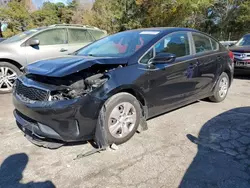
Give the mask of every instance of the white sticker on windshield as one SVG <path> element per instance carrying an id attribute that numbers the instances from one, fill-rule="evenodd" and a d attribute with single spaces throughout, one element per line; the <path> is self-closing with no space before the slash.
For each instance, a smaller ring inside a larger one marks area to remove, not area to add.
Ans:
<path id="1" fill-rule="evenodd" d="M 144 35 L 142 34 L 147 35 L 145 34 L 149 35 L 155 35 L 159 34 L 159 31 L 144 31 L 139 34 Z"/>

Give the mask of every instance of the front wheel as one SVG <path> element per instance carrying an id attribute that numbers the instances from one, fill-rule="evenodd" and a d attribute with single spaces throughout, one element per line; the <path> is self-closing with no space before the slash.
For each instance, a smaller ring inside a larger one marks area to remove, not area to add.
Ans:
<path id="1" fill-rule="evenodd" d="M 226 97 L 229 89 L 230 83 L 230 81 L 228 75 L 226 73 L 222 73 L 218 81 L 214 90 L 214 92 L 213 96 L 212 96 L 208 98 L 213 102 L 222 102 Z"/>
<path id="2" fill-rule="evenodd" d="M 12 92 L 13 85 L 18 76 L 21 74 L 20 70 L 15 66 L 7 62 L 0 62 L 0 94 L 8 93 Z"/>
<path id="3" fill-rule="evenodd" d="M 107 100 L 101 110 L 105 115 L 104 116 L 104 127 L 107 134 L 107 140 L 109 144 L 110 144 L 114 143 L 119 145 L 120 144 L 124 143 L 130 139 L 135 133 L 138 128 L 140 122 L 141 112 L 140 104 L 134 96 L 128 93 L 120 93 L 116 94 Z"/>

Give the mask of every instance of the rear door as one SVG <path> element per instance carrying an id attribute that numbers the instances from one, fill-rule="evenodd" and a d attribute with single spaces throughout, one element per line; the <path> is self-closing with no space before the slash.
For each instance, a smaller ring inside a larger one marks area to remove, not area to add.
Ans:
<path id="1" fill-rule="evenodd" d="M 192 33 L 194 47 L 195 49 L 194 50 L 196 54 L 195 56 L 198 60 L 198 76 L 200 81 L 198 86 L 197 84 L 197 88 L 200 97 L 204 96 L 206 97 L 211 91 L 217 78 L 216 75 L 218 75 L 217 71 L 218 69 L 217 67 L 222 58 L 221 54 L 219 51 L 219 44 L 215 41 L 209 37 L 200 33 Z"/>
<path id="2" fill-rule="evenodd" d="M 140 63 L 147 65 L 153 57 L 159 53 L 170 53 L 175 54 L 177 58 L 173 63 L 163 64 L 160 63 L 158 64 L 147 66 L 148 73 L 147 77 L 147 81 L 149 85 L 148 91 L 146 94 L 146 98 L 149 104 L 149 111 L 150 117 L 184 105 L 195 100 L 196 98 L 196 92 L 197 84 L 199 84 L 199 80 L 197 78 L 197 59 L 193 57 L 192 52 L 192 47 L 190 42 L 191 38 L 191 34 L 187 32 L 177 32 L 168 35 L 161 40 L 147 53 L 141 58 Z"/>
<path id="3" fill-rule="evenodd" d="M 67 43 L 67 34 L 66 29 L 60 28 L 52 28 L 54 29 L 47 30 L 40 33 L 39 33 L 28 40 L 34 39 L 38 39 L 40 42 L 40 44 L 36 46 L 27 46 L 27 45 L 23 47 L 25 51 L 26 55 L 27 63 L 32 63 L 39 60 L 51 58 L 60 56 L 68 54 Z"/>
<path id="4" fill-rule="evenodd" d="M 92 42 L 95 40 L 92 36 L 88 31 L 88 30 L 80 28 L 69 28 L 68 31 L 68 49 L 69 53 L 72 53 L 83 47 Z"/>

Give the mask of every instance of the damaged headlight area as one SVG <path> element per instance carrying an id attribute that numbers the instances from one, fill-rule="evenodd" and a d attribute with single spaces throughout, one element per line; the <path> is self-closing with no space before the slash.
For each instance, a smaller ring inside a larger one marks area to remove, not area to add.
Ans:
<path id="1" fill-rule="evenodd" d="M 89 77 L 84 80 L 83 79 L 75 82 L 69 86 L 63 88 L 55 91 L 51 91 L 51 93 L 49 97 L 49 101 L 50 101 L 69 100 L 77 98 L 85 95 L 91 92 L 96 88 L 100 87 L 101 86 L 106 82 L 109 80 L 108 76 L 101 73 L 94 75 Z"/>
<path id="2" fill-rule="evenodd" d="M 20 87 L 16 90 L 18 90 L 17 95 L 19 96 L 23 96 L 30 101 L 54 101 L 69 100 L 81 97 L 86 95 L 96 89 L 100 87 L 111 78 L 111 72 L 119 68 L 123 68 L 123 65 L 111 64 L 102 64 L 104 65 L 97 64 L 99 65 L 94 65 L 86 69 L 80 70 L 75 71 L 74 73 L 62 76 L 51 76 L 47 75 L 33 74 L 28 72 L 24 75 L 22 80 L 20 80 Z"/>

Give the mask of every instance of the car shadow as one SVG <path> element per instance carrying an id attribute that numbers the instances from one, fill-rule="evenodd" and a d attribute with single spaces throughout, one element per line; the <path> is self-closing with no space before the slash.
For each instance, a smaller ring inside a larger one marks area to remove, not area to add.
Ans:
<path id="1" fill-rule="evenodd" d="M 27 155 L 24 153 L 18 153 L 20 154 L 15 154 L 10 156 L 4 160 L 0 167 L 0 187 L 5 187 L 22 188 L 31 187 L 42 188 L 46 187 L 47 188 L 54 188 L 55 186 L 51 181 L 39 182 L 34 182 L 24 183 L 26 184 L 19 182 L 22 180 L 23 176 L 22 174 L 23 172 L 24 171 L 29 159 Z"/>
<path id="2" fill-rule="evenodd" d="M 217 188 L 250 188 L 250 107 L 243 107 L 241 108 L 236 108 L 221 114 L 210 120 L 204 125 L 200 131 L 198 138 L 190 134 L 186 136 L 191 142 L 198 145 L 198 152 L 185 174 L 179 186 L 181 188 L 206 188 L 210 187 Z"/>

